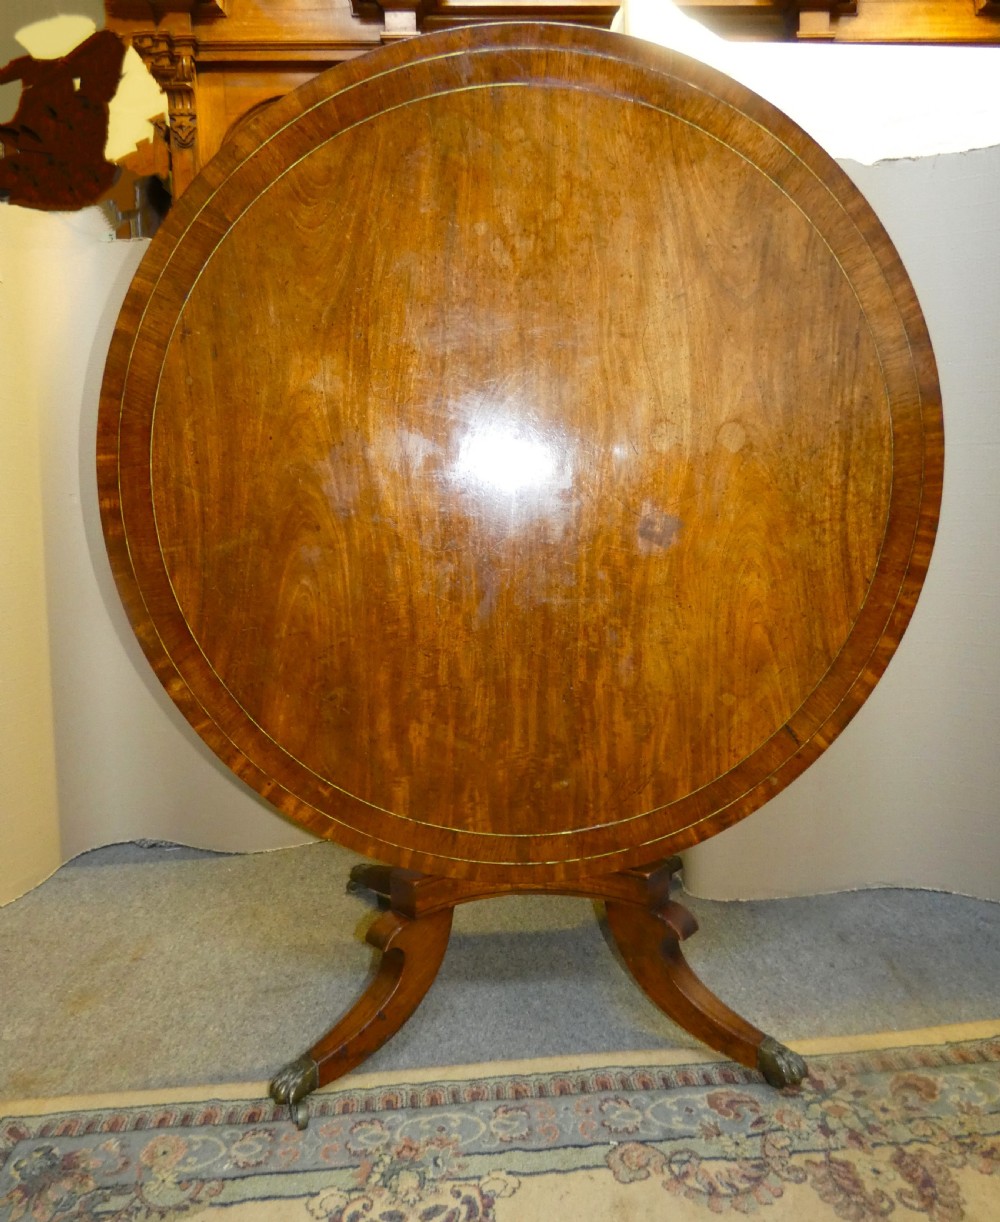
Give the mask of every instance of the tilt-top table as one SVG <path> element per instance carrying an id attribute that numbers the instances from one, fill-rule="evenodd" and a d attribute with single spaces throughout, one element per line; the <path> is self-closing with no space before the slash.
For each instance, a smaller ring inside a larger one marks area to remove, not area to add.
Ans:
<path id="1" fill-rule="evenodd" d="M 385 863 L 356 870 L 351 885 L 371 889 L 388 905 L 367 936 L 384 954 L 372 986 L 325 1038 L 274 1078 L 271 1092 L 305 1123 L 304 1095 L 357 1065 L 406 1021 L 435 977 L 458 902 L 515 892 L 555 892 L 604 899 L 611 933 L 639 984 L 670 1017 L 778 1086 L 801 1078 L 802 1060 L 727 1008 L 689 970 L 678 947 L 695 922 L 668 894 L 676 854 L 751 813 L 814 761 L 855 713 L 883 671 L 911 614 L 930 555 L 940 491 L 943 444 L 937 381 L 927 333 L 904 269 L 871 209 L 831 160 L 790 121 L 736 83 L 682 55 L 576 26 L 494 25 L 412 39 L 330 71 L 274 104 L 228 142 L 177 203 L 142 262 L 122 310 L 105 372 L 98 445 L 99 492 L 109 555 L 136 633 L 168 694 L 226 765 L 297 824 Z"/>

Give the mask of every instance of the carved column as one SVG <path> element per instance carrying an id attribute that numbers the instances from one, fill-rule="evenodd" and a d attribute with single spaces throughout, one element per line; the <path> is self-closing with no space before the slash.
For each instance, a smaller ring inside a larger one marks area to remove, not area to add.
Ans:
<path id="1" fill-rule="evenodd" d="M 185 190 L 198 169 L 195 52 L 194 37 L 182 39 L 165 32 L 136 32 L 132 38 L 132 44 L 157 82 L 167 95 L 169 128 L 168 137 L 171 162 L 172 191 L 175 197 Z"/>

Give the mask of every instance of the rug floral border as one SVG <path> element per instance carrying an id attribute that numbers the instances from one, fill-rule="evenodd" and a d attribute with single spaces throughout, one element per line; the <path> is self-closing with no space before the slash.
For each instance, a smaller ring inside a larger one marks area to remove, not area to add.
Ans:
<path id="1" fill-rule="evenodd" d="M 774 1092 L 753 1072 L 727 1062 L 519 1073 L 321 1092 L 311 1100 L 311 1126 L 299 1132 L 284 1109 L 267 1102 L 246 1100 L 95 1109 L 0 1121 L 0 1218 L 13 1222 L 169 1221 L 221 1209 L 238 1221 L 239 1205 L 266 1200 L 301 1203 L 301 1217 L 319 1222 L 465 1222 L 519 1216 L 516 1201 L 551 1180 L 564 1195 L 573 1178 L 624 1205 L 653 1190 L 672 1218 L 755 1213 L 795 1198 L 808 1213 L 852 1222 L 924 1216 L 939 1222 L 970 1222 L 1000 1216 L 1000 1038 L 810 1057 L 808 1079 L 797 1089 Z"/>

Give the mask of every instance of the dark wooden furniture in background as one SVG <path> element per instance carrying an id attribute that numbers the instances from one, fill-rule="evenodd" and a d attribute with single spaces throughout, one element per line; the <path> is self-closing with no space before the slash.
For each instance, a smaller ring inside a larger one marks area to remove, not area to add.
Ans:
<path id="1" fill-rule="evenodd" d="M 392 904 L 370 937 L 386 954 L 374 989 L 320 1045 L 275 1080 L 274 1096 L 289 1103 L 353 1065 L 404 1021 L 435 975 L 456 903 L 518 890 L 604 897 L 612 933 L 637 979 L 658 1004 L 713 1046 L 785 1083 L 803 1071 L 797 1059 L 726 1008 L 689 973 L 677 947 L 693 923 L 668 896 L 670 857 L 751 813 L 814 761 L 856 712 L 888 662 L 913 609 L 930 554 L 940 491 L 943 446 L 938 386 L 928 336 L 905 272 L 873 212 L 838 167 L 784 116 L 728 78 L 664 50 L 583 27 L 501 24 L 412 39 L 322 75 L 267 109 L 228 142 L 173 209 L 138 271 L 114 334 L 100 406 L 98 469 L 104 528 L 116 578 L 140 642 L 167 691 L 205 741 L 238 776 L 302 826 L 384 862 L 355 878 Z"/>
<path id="2" fill-rule="evenodd" d="M 604 0 L 105 0 L 106 25 L 132 44 L 168 95 L 169 123 L 159 134 L 169 145 L 172 195 L 177 198 L 245 117 L 332 66 L 393 41 L 461 25 L 505 20 L 573 23 L 608 28 L 619 6 Z M 725 37 L 742 39 L 994 44 L 1000 41 L 1000 4 L 991 0 L 854 0 L 690 0 L 679 7 Z"/>

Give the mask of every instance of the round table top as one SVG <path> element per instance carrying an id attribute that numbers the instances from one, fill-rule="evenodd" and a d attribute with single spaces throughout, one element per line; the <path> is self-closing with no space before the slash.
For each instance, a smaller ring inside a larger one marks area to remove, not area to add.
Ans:
<path id="1" fill-rule="evenodd" d="M 414 39 L 330 71 L 273 105 L 230 141 L 175 206 L 142 262 L 122 311 L 106 370 L 97 445 L 101 502 L 112 565 L 136 632 L 169 695 L 232 771 L 302 826 L 387 862 L 458 877 L 545 883 L 647 863 L 723 829 L 777 793 L 833 740 L 870 692 L 906 627 L 929 559 L 940 490 L 943 440 L 934 360 L 913 290 L 881 225 L 844 173 L 788 119 L 733 81 L 685 57 L 603 32 L 567 26 L 492 25 Z"/>

